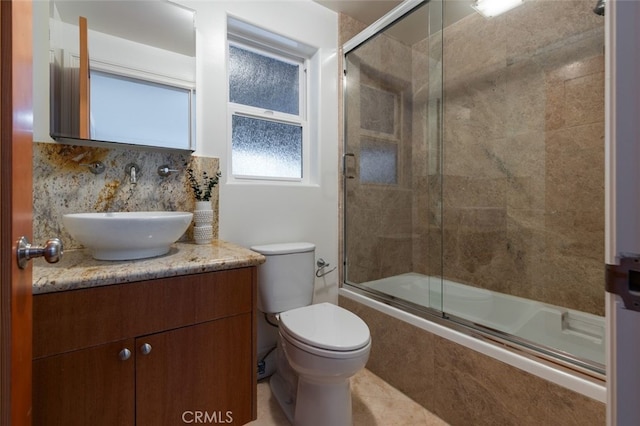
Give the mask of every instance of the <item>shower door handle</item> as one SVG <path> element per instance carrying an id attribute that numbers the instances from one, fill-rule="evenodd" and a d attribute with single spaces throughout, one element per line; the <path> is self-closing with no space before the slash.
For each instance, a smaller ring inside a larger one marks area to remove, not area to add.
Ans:
<path id="1" fill-rule="evenodd" d="M 355 163 L 355 154 L 350 152 L 348 152 L 343 155 L 343 175 L 348 179 L 355 179 L 355 175 L 349 173 L 348 170 L 347 160 L 348 156 L 353 158 Z"/>

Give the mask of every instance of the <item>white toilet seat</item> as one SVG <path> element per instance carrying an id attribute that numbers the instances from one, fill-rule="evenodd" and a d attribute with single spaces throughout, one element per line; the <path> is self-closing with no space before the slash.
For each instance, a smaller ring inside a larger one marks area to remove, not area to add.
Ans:
<path id="1" fill-rule="evenodd" d="M 356 315 L 338 306 L 328 303 L 321 303 L 290 310 L 280 314 L 280 332 L 296 347 L 319 356 L 330 358 L 351 358 L 359 356 L 368 351 L 370 346 L 370 333 L 366 323 Z"/>
<path id="2" fill-rule="evenodd" d="M 349 359 L 362 357 L 369 353 L 371 346 L 370 338 L 364 346 L 358 349 L 349 351 L 338 351 L 319 348 L 305 343 L 292 336 L 283 329 L 280 329 L 280 335 L 290 344 L 303 351 L 319 357 L 333 359 Z"/>

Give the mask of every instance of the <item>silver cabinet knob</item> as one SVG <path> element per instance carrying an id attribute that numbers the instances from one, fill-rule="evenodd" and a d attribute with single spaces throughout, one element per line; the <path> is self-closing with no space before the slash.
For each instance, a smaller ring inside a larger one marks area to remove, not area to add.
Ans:
<path id="1" fill-rule="evenodd" d="M 140 347 L 140 350 L 143 355 L 147 355 L 151 352 L 152 348 L 152 347 L 150 344 L 146 343 Z"/>
<path id="2" fill-rule="evenodd" d="M 119 358 L 123 361 L 128 360 L 131 356 L 131 352 L 129 349 L 125 348 L 119 352 Z"/>
<path id="3" fill-rule="evenodd" d="M 45 261 L 49 263 L 57 263 L 63 255 L 63 245 L 60 239 L 56 238 L 49 239 L 46 243 L 44 247 L 34 246 L 31 245 L 26 237 L 22 236 L 17 243 L 17 259 L 19 268 L 23 269 L 27 267 L 27 262 L 32 259 L 38 257 L 44 257 Z"/>

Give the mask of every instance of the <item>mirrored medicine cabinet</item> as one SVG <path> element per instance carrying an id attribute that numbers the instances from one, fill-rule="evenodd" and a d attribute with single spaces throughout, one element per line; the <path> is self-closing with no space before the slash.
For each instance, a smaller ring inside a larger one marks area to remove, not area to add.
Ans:
<path id="1" fill-rule="evenodd" d="M 78 144 L 99 144 L 104 142 L 183 150 L 195 151 L 195 89 L 196 59 L 195 12 L 175 3 L 163 0 L 51 0 L 49 5 L 50 129 L 51 137 L 59 142 Z"/>

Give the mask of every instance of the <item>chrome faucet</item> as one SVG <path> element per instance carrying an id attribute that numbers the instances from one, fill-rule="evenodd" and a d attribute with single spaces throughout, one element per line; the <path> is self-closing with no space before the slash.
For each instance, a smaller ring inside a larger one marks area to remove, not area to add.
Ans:
<path id="1" fill-rule="evenodd" d="M 95 175 L 96 175 L 100 174 L 104 172 L 106 167 L 105 166 L 101 161 L 95 161 L 91 163 L 81 163 L 78 165 L 85 167 L 87 167 L 89 171 L 90 172 Z"/>
<path id="2" fill-rule="evenodd" d="M 132 184 L 136 184 L 138 176 L 140 173 L 141 167 L 134 163 L 129 163 L 125 168 L 125 172 L 130 178 L 130 183 Z"/>
<path id="3" fill-rule="evenodd" d="M 171 168 L 167 165 L 162 165 L 157 168 L 157 171 L 158 175 L 164 178 L 170 176 L 173 172 L 177 172 L 180 170 Z"/>

